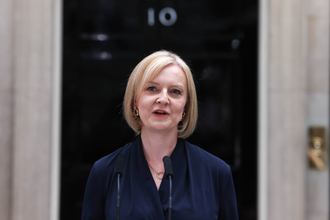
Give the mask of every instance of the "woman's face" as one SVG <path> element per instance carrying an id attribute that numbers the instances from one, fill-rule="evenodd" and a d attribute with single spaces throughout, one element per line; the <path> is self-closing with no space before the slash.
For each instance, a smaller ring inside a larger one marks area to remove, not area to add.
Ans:
<path id="1" fill-rule="evenodd" d="M 146 84 L 137 100 L 136 107 L 138 108 L 140 117 L 142 124 L 141 131 L 150 131 L 169 132 L 178 129 L 178 124 L 182 118 L 183 113 L 187 98 L 187 81 L 184 73 L 179 66 L 172 64 L 165 67 L 155 78 L 148 82 Z"/>

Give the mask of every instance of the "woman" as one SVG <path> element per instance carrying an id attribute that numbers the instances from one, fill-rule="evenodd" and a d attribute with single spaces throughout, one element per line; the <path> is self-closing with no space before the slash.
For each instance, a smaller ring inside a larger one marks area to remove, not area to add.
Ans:
<path id="1" fill-rule="evenodd" d="M 120 190 L 121 200 L 120 219 L 167 219 L 169 202 L 169 181 L 164 176 L 163 156 L 170 156 L 173 168 L 173 192 L 172 219 L 186 220 L 203 219 L 210 219 L 233 220 L 238 219 L 235 192 L 230 167 L 220 159 L 193 145 L 184 140 L 194 132 L 197 119 L 197 101 L 194 81 L 190 70 L 183 60 L 176 55 L 167 51 L 159 51 L 148 56 L 139 63 L 130 75 L 126 89 L 123 106 L 125 119 L 132 129 L 139 134 L 132 142 L 96 162 L 91 171 L 86 187 L 82 216 L 82 220 L 91 220 L 116 219 L 117 183 L 115 172 L 118 155 L 122 154 L 126 157 Z"/>

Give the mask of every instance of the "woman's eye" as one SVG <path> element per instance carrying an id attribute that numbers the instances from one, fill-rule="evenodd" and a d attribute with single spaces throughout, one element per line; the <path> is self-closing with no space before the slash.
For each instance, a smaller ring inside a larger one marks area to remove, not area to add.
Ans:
<path id="1" fill-rule="evenodd" d="M 182 94 L 181 93 L 181 91 L 176 89 L 175 89 L 171 92 L 178 95 Z"/>
<path id="2" fill-rule="evenodd" d="M 155 87 L 151 86 L 152 87 L 147 87 L 147 91 L 155 91 L 157 89 Z"/>

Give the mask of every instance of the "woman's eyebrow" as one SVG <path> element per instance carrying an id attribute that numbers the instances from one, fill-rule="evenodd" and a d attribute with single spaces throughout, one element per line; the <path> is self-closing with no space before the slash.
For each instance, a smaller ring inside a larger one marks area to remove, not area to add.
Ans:
<path id="1" fill-rule="evenodd" d="M 147 82 L 151 84 L 155 84 L 159 85 L 160 84 L 153 81 L 152 81 Z"/>
<path id="2" fill-rule="evenodd" d="M 169 86 L 174 87 L 183 87 L 185 86 L 179 83 L 174 83 Z M 146 83 L 148 84 L 152 84 L 159 85 L 159 83 L 153 81 L 149 81 L 149 82 Z"/>

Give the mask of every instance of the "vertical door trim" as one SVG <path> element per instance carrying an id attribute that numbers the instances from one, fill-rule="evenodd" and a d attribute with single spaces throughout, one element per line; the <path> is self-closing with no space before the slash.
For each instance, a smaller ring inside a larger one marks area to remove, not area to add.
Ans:
<path id="1" fill-rule="evenodd" d="M 268 83 L 269 61 L 269 41 L 268 37 L 269 33 L 268 26 L 269 28 L 269 19 L 268 0 L 259 0 L 259 19 L 258 42 L 259 46 L 258 53 L 258 181 L 257 200 L 258 220 L 268 220 L 268 165 L 267 161 L 268 157 Z"/>
<path id="2" fill-rule="evenodd" d="M 51 147 L 51 172 L 50 176 L 51 180 L 50 193 L 50 220 L 59 220 L 60 208 L 60 169 L 60 160 L 61 146 L 60 142 L 61 138 L 60 126 L 61 122 L 61 90 L 62 60 L 62 0 L 54 0 L 53 3 L 53 44 L 52 73 L 52 114 L 51 118 L 52 122 Z"/>

